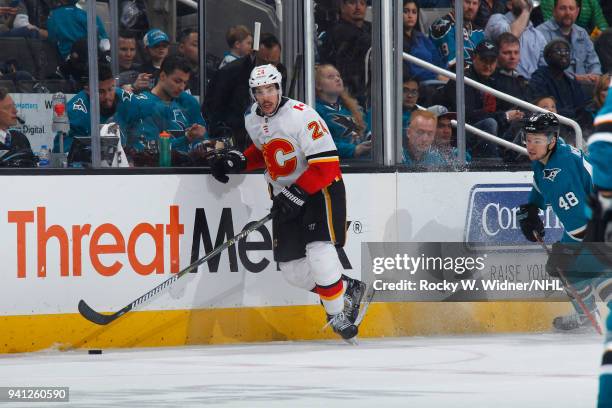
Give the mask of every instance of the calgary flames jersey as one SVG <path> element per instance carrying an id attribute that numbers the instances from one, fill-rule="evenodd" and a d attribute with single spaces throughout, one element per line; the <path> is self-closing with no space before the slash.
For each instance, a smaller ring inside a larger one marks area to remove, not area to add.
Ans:
<path id="1" fill-rule="evenodd" d="M 293 184 L 307 169 L 309 165 L 339 161 L 337 149 L 326 124 L 314 109 L 307 105 L 298 101 L 286 98 L 282 98 L 280 107 L 275 115 L 268 117 L 261 114 L 255 102 L 245 117 L 245 126 L 255 146 L 262 154 L 266 169 L 265 178 L 273 187 L 275 196 L 282 188 Z"/>

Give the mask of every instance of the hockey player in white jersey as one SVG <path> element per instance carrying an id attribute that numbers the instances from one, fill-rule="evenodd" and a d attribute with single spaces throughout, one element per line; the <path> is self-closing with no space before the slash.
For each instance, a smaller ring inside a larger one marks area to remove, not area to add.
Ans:
<path id="1" fill-rule="evenodd" d="M 328 323 L 342 338 L 349 340 L 357 335 L 358 329 L 355 323 L 359 309 L 359 303 L 365 290 L 365 283 L 342 276 L 342 266 L 337 255 L 336 246 L 343 246 L 346 238 L 346 198 L 337 149 L 325 123 L 313 108 L 303 103 L 282 96 L 281 75 L 272 64 L 255 67 L 249 79 L 251 95 L 255 102 L 245 116 L 245 127 L 254 144 L 243 152 L 228 150 L 214 157 L 211 163 L 212 174 L 218 181 L 227 182 L 229 173 L 265 168 L 265 175 L 272 197 L 274 256 L 285 278 L 290 284 L 318 294 L 328 316 Z"/>

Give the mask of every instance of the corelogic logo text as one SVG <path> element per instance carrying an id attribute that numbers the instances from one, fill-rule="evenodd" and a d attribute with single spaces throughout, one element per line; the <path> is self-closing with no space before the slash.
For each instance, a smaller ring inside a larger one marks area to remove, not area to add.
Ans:
<path id="1" fill-rule="evenodd" d="M 476 247 L 484 247 L 491 249 L 507 250 L 513 248 L 530 248 L 534 246 L 526 240 L 522 233 L 516 216 L 521 204 L 527 203 L 532 186 L 528 184 L 478 184 L 471 189 L 466 222 L 465 241 Z M 546 231 L 546 242 L 556 242 L 561 236 L 564 227 L 549 206 L 545 211 L 541 211 L 540 216 L 543 220 Z"/>

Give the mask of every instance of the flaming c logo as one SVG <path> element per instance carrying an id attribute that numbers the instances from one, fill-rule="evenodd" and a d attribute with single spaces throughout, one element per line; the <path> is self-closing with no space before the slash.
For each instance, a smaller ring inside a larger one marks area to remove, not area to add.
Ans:
<path id="1" fill-rule="evenodd" d="M 263 145 L 263 154 L 268 172 L 272 180 L 276 180 L 280 177 L 286 177 L 293 173 L 297 167 L 297 158 L 291 154 L 295 152 L 295 148 L 287 139 L 272 139 L 271 141 Z"/>

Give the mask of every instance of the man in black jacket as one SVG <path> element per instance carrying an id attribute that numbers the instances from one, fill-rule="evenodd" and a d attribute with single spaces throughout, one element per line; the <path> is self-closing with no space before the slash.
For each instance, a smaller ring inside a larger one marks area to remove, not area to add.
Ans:
<path id="1" fill-rule="evenodd" d="M 494 88 L 500 91 L 520 99 L 530 101 L 528 84 L 528 80 L 518 73 L 517 68 L 520 63 L 520 43 L 518 38 L 511 33 L 507 32 L 500 35 L 497 39 L 496 43 L 499 50 L 499 55 L 497 61 L 497 68 L 492 77 Z M 514 105 L 500 100 L 498 105 L 503 109 L 514 109 Z"/>
<path id="2" fill-rule="evenodd" d="M 339 4 L 340 16 L 339 22 L 326 32 L 320 50 L 320 62 L 324 64 L 333 64 L 341 74 L 342 78 L 350 93 L 364 106 L 367 95 L 366 81 L 367 77 L 366 66 L 366 58 L 371 45 L 372 30 L 369 22 L 365 21 L 366 0 L 337 0 Z"/>
<path id="3" fill-rule="evenodd" d="M 498 135 L 499 126 L 505 119 L 506 112 L 498 111 L 497 100 L 493 95 L 479 90 L 470 86 L 465 86 L 465 114 L 467 123 L 491 134 Z M 487 86 L 494 87 L 491 77 L 496 69 L 498 53 L 497 45 L 488 40 L 484 40 L 474 49 L 473 64 L 465 72 L 465 76 Z M 484 142 L 484 140 L 466 132 L 467 145 L 475 159 L 483 157 L 498 157 L 497 147 L 493 144 Z M 448 106 L 450 111 L 456 111 L 457 106 L 456 99 L 456 81 L 449 81 L 442 89 L 437 98 L 437 104 Z"/>
<path id="4" fill-rule="evenodd" d="M 7 88 L 0 88 L 0 150 L 3 154 L 0 157 L 0 166 L 21 167 L 34 167 L 36 162 L 30 161 L 33 155 L 29 141 L 26 136 L 22 133 L 12 129 L 9 129 L 18 124 L 17 111 L 14 101 L 8 93 Z M 12 163 L 7 162 L 6 157 L 14 157 L 17 152 L 24 153 L 19 160 Z M 25 158 L 30 160 L 22 160 Z"/>
<path id="5" fill-rule="evenodd" d="M 251 72 L 255 66 L 274 64 L 283 76 L 282 88 L 286 90 L 286 70 L 280 62 L 281 52 L 281 46 L 278 40 L 273 34 L 263 33 L 260 38 L 260 49 L 252 55 L 248 55 L 232 62 L 217 71 L 208 84 L 206 94 L 202 108 L 202 112 L 209 127 L 209 133 L 212 138 L 224 136 L 223 129 L 231 130 L 235 148 L 243 151 L 251 142 L 245 129 L 244 120 L 245 112 L 252 104 L 248 83 Z"/>
<path id="6" fill-rule="evenodd" d="M 557 110 L 559 114 L 576 120 L 582 124 L 592 123 L 593 120 L 591 116 L 585 112 L 585 107 L 589 100 L 588 96 L 585 95 L 580 84 L 576 79 L 574 75 L 565 71 L 570 64 L 571 56 L 571 50 L 570 45 L 565 39 L 555 39 L 548 43 L 544 50 L 544 57 L 548 66 L 539 67 L 533 74 L 530 80 L 529 85 L 532 97 L 551 96 L 555 98 Z"/>

